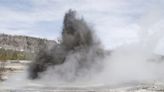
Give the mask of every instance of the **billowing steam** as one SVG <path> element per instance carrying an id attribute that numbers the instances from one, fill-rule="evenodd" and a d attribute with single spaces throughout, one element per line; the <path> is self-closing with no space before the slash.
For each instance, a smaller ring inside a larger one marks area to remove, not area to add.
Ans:
<path id="1" fill-rule="evenodd" d="M 64 18 L 63 28 L 62 35 L 62 39 L 60 43 L 49 49 L 46 45 L 41 46 L 39 51 L 34 61 L 29 68 L 29 78 L 34 79 L 42 78 L 39 82 L 50 84 L 54 84 L 58 82 L 70 83 L 69 85 L 74 81 L 80 83 L 81 81 L 88 82 L 95 84 L 101 84 L 109 86 L 109 85 L 113 86 L 123 86 L 128 84 L 131 85 L 140 83 L 144 83 L 156 81 L 164 81 L 164 49 L 160 49 L 164 47 L 163 40 L 164 42 L 163 33 L 164 35 L 163 26 L 158 24 L 163 24 L 162 22 L 154 24 L 152 24 L 156 22 L 147 22 L 149 19 L 149 17 L 145 20 L 141 23 L 140 27 L 139 41 L 128 44 L 125 44 L 119 47 L 116 47 L 110 54 L 106 53 L 108 51 L 103 50 L 100 43 L 97 39 L 92 30 L 86 23 L 83 19 L 77 18 L 75 11 L 70 10 L 66 14 Z M 11 83 L 23 84 L 25 84 L 27 81 L 20 83 L 18 81 L 12 82 L 8 79 L 8 84 L 12 85 Z M 47 81 L 41 81 L 45 79 Z M 154 14 L 153 18 L 155 18 Z M 34 80 L 32 80 L 33 84 Z M 78 85 L 73 85 L 76 86 Z"/>
<path id="2" fill-rule="evenodd" d="M 50 49 L 45 46 L 41 47 L 39 52 L 36 57 L 34 61 L 31 65 L 29 69 L 29 77 L 33 79 L 39 78 L 40 77 L 46 73 L 50 71 L 52 77 L 58 79 L 68 81 L 77 80 L 75 79 L 84 77 L 88 76 L 91 72 L 89 71 L 100 71 L 102 66 L 103 61 L 101 61 L 104 55 L 104 51 L 100 47 L 100 42 L 96 40 L 92 30 L 83 19 L 78 19 L 75 11 L 69 10 L 65 15 L 64 19 L 62 35 L 62 39 L 60 43 L 51 48 Z"/>
<path id="3" fill-rule="evenodd" d="M 139 41 L 131 44 L 118 47 L 114 50 L 113 50 L 109 56 L 101 47 L 100 43 L 95 36 L 92 30 L 83 19 L 76 18 L 76 12 L 71 10 L 65 14 L 64 21 L 63 25 L 62 38 L 61 42 L 57 45 L 50 49 L 45 46 L 41 48 L 34 62 L 31 64 L 29 72 L 30 74 L 30 78 L 34 79 L 39 78 L 45 78 L 56 81 L 60 80 L 61 81 L 76 81 L 77 79 L 81 80 L 85 79 L 92 78 L 92 81 L 100 83 L 113 85 L 114 84 L 122 84 L 130 82 L 137 83 L 135 82 L 140 82 L 158 80 L 164 80 L 164 74 L 163 69 L 164 63 L 163 56 L 157 54 L 155 51 L 157 48 L 159 43 L 158 43 L 162 36 L 163 31 L 158 30 L 150 33 L 147 26 L 141 26 L 141 30 L 140 33 L 142 34 Z"/>

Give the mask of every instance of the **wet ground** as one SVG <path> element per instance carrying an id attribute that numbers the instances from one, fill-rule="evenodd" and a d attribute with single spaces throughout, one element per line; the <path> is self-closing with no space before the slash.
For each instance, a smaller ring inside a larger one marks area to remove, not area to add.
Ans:
<path id="1" fill-rule="evenodd" d="M 60 86 L 56 87 L 49 87 L 43 86 L 45 87 L 41 86 L 30 86 L 19 89 L 0 89 L 0 92 L 164 92 L 164 85 L 160 83 L 153 83 L 151 84 L 142 84 L 135 86 L 122 87 L 118 88 L 111 88 L 107 86 L 102 86 L 86 87 L 65 87 L 67 86 L 59 87 Z"/>
<path id="2" fill-rule="evenodd" d="M 159 81 L 148 82 L 140 83 L 135 82 L 131 83 L 126 83 L 119 86 L 111 86 L 94 84 L 90 85 L 86 83 L 84 84 L 77 84 L 79 83 L 72 85 L 73 84 L 61 85 L 51 85 L 43 84 L 39 82 L 26 81 L 22 79 L 22 81 L 20 76 L 22 76 L 23 75 L 18 75 L 12 78 L 17 78 L 19 79 L 14 81 L 16 82 L 12 84 L 13 83 L 9 81 L 7 80 L 9 80 L 11 75 L 16 75 L 14 74 L 22 71 L 25 70 L 25 66 L 28 64 L 22 63 L 17 63 L 18 62 L 11 64 L 12 63 L 8 63 L 7 67 L 12 71 L 8 72 L 8 78 L 6 81 L 0 82 L 0 92 L 164 92 L 164 83 Z M 9 84 L 11 83 L 11 85 L 6 86 L 5 82 L 8 81 L 8 85 Z M 19 85 L 19 87 L 15 87 L 15 86 Z M 25 82 L 22 82 L 23 81 Z"/>

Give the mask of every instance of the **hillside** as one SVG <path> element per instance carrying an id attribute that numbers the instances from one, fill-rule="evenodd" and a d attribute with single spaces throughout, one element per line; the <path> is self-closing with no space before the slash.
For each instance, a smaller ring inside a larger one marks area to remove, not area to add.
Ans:
<path id="1" fill-rule="evenodd" d="M 57 43 L 53 40 L 49 40 L 40 38 L 25 36 L 18 35 L 14 35 L 0 34 L 0 61 L 9 60 L 29 60 L 29 59 L 31 60 L 35 55 L 34 53 L 38 51 L 40 47 L 47 46 L 49 48 L 56 44 Z"/>
<path id="2" fill-rule="evenodd" d="M 34 52 L 39 49 L 38 48 L 38 47 L 43 45 L 44 44 L 45 44 L 49 47 L 55 45 L 56 43 L 55 41 L 51 40 L 44 39 L 40 38 L 25 36 L 18 35 L 14 35 L 0 34 L 0 48 L 7 49 L 7 50 L 10 49 L 8 50 L 21 51 L 30 52 Z"/>

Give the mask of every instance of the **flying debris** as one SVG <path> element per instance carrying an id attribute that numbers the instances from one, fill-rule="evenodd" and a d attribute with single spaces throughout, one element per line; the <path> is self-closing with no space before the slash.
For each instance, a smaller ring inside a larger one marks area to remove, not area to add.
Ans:
<path id="1" fill-rule="evenodd" d="M 101 48 L 100 43 L 96 38 L 93 31 L 87 24 L 84 20 L 84 19 L 77 18 L 76 13 L 76 11 L 70 10 L 65 14 L 62 34 L 62 38 L 61 42 L 50 49 L 46 46 L 46 44 L 40 47 L 40 49 L 34 61 L 30 64 L 29 71 L 29 77 L 32 79 L 40 78 L 39 74 L 40 75 L 43 72 L 47 71 L 48 67 L 54 67 L 60 65 L 62 65 L 69 62 L 70 57 L 74 57 L 76 64 L 73 65 L 75 66 L 70 66 L 67 70 L 61 69 L 55 74 L 67 76 L 68 73 L 64 72 L 70 69 L 74 68 L 72 75 L 72 78 L 68 79 L 69 80 L 73 80 L 77 78 L 75 77 L 81 76 L 81 72 L 85 71 L 83 70 L 87 70 L 87 72 L 90 72 L 88 71 L 94 68 L 92 67 L 96 64 L 95 70 L 101 70 L 101 67 L 102 59 L 100 60 L 97 59 L 105 57 L 104 56 L 104 50 Z M 84 75 L 84 76 L 88 73 L 86 73 L 82 75 Z"/>

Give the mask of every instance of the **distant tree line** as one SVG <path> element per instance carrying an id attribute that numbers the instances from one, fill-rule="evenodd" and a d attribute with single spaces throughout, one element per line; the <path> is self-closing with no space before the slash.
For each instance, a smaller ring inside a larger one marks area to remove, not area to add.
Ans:
<path id="1" fill-rule="evenodd" d="M 7 50 L 3 48 L 1 48 L 0 51 L 0 59 L 1 61 L 10 60 L 31 60 L 33 57 L 33 53 L 25 52 L 21 51 Z"/>

